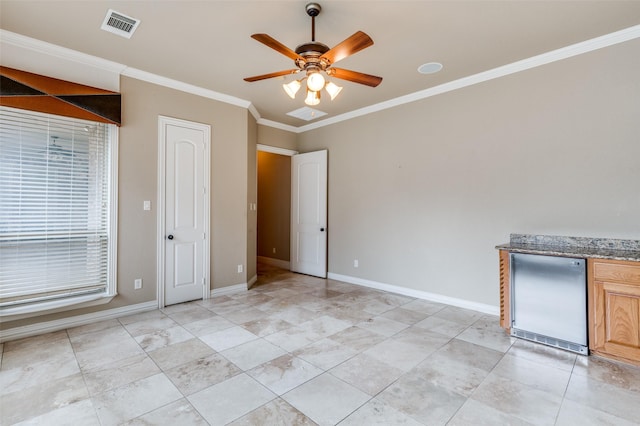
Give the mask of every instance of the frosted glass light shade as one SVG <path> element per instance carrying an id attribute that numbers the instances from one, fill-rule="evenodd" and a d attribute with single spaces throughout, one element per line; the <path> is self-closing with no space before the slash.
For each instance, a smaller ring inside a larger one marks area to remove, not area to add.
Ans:
<path id="1" fill-rule="evenodd" d="M 326 90 L 329 94 L 332 101 L 338 94 L 339 94 L 342 89 L 343 88 L 337 85 L 332 82 L 328 82 L 325 87 Z"/>
<path id="2" fill-rule="evenodd" d="M 305 100 L 305 104 L 312 106 L 318 105 L 320 102 L 320 93 L 319 91 L 315 91 L 307 90 L 307 96 Z"/>
<path id="3" fill-rule="evenodd" d="M 283 84 L 283 88 L 287 94 L 287 95 L 293 99 L 295 99 L 296 92 L 300 89 L 301 85 L 301 84 L 299 80 L 295 80 L 288 83 Z"/>
<path id="4" fill-rule="evenodd" d="M 323 76 L 318 72 L 314 72 L 309 75 L 307 81 L 307 85 L 308 89 L 314 92 L 318 92 L 323 88 L 325 84 L 325 80 Z"/>

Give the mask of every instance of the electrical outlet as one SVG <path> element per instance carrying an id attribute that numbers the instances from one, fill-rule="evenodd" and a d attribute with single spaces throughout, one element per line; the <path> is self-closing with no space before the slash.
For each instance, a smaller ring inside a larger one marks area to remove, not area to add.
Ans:
<path id="1" fill-rule="evenodd" d="M 137 290 L 142 288 L 142 279 L 140 278 L 134 280 L 134 289 Z"/>
<path id="2" fill-rule="evenodd" d="M 358 268 L 359 267 L 359 263 L 358 259 L 355 259 L 353 262 L 353 264 L 354 268 Z"/>
<path id="3" fill-rule="evenodd" d="M 237 267 L 237 269 L 238 273 L 242 273 L 243 271 L 243 265 L 241 264 L 240 263 Z"/>

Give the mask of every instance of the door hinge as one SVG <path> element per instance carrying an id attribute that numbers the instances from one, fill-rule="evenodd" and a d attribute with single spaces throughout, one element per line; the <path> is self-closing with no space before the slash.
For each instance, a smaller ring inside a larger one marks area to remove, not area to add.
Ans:
<path id="1" fill-rule="evenodd" d="M 205 240 L 206 238 L 206 233 L 203 233 L 202 235 L 202 239 Z"/>

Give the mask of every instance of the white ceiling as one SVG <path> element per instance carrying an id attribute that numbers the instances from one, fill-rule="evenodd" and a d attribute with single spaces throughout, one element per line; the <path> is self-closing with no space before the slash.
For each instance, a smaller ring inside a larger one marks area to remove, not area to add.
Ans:
<path id="1" fill-rule="evenodd" d="M 281 84 L 294 78 L 277 78 L 250 83 L 243 81 L 245 77 L 294 68 L 293 61 L 249 37 L 254 33 L 266 33 L 292 49 L 311 39 L 311 19 L 305 12 L 306 1 L 291 0 L 285 1 L 171 1 L 55 1 L 0 0 L 0 27 L 5 30 L 128 66 L 143 71 L 251 102 L 263 119 L 298 127 L 309 123 L 285 114 L 304 106 L 302 90 L 293 101 L 282 91 Z M 326 95 L 316 108 L 328 114 L 319 120 L 334 117 L 407 95 L 640 24 L 640 1 L 454 1 L 326 1 L 320 1 L 322 11 L 316 22 L 316 40 L 332 47 L 360 29 L 374 39 L 374 45 L 340 62 L 336 66 L 384 77 L 377 89 L 336 79 L 345 88 L 333 102 Z M 132 39 L 126 39 L 99 29 L 109 8 L 142 21 Z M 443 63 L 444 69 L 437 74 L 423 75 L 416 72 L 419 65 L 432 61 Z"/>

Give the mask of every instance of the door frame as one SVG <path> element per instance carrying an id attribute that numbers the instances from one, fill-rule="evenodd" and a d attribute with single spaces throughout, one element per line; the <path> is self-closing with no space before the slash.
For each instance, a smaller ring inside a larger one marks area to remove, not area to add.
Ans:
<path id="1" fill-rule="evenodd" d="M 165 236 L 166 232 L 165 213 L 166 202 L 165 197 L 166 163 L 166 125 L 172 125 L 181 126 L 193 129 L 202 130 L 205 136 L 205 154 L 204 158 L 205 188 L 204 223 L 205 231 L 204 256 L 204 274 L 205 284 L 203 288 L 203 300 L 209 299 L 211 293 L 210 270 L 210 258 L 209 254 L 210 246 L 210 163 L 211 125 L 166 116 L 158 115 L 158 146 L 157 213 L 157 263 L 157 278 L 156 295 L 159 309 L 165 308 Z"/>

